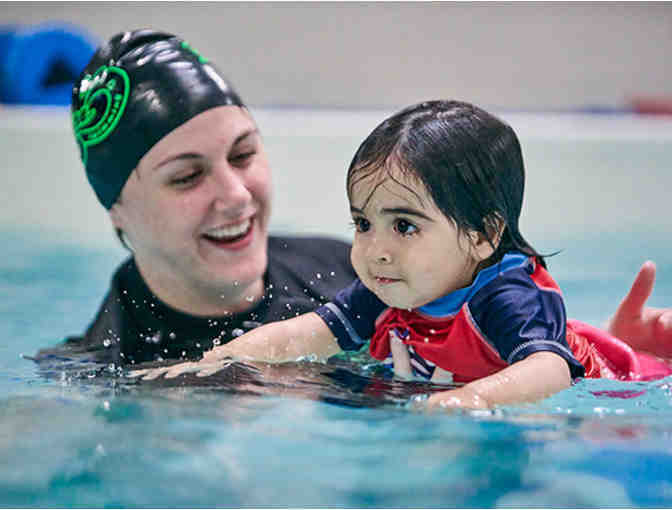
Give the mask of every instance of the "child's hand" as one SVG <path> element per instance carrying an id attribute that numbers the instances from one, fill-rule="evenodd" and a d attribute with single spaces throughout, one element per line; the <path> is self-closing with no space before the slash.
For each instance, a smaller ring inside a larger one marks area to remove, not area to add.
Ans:
<path id="1" fill-rule="evenodd" d="M 180 375 L 195 372 L 198 377 L 204 377 L 215 373 L 227 367 L 237 359 L 241 358 L 235 347 L 233 342 L 228 344 L 217 346 L 211 350 L 204 353 L 202 360 L 195 362 L 187 362 L 165 367 L 136 370 L 129 372 L 127 376 L 133 378 L 140 377 L 144 380 L 153 380 L 162 377 L 169 379 L 174 378 Z"/>
<path id="2" fill-rule="evenodd" d="M 162 377 L 167 379 L 171 379 L 183 374 L 191 373 L 195 372 L 197 377 L 205 377 L 213 374 L 231 365 L 235 361 L 230 358 L 226 358 L 207 362 L 203 360 L 198 362 L 187 362 L 165 367 L 130 371 L 126 375 L 131 378 L 142 378 L 142 380 L 153 380 Z"/>
<path id="3" fill-rule="evenodd" d="M 617 309 L 614 315 L 609 321 L 607 327 L 609 333 L 623 340 L 636 350 L 642 350 L 661 357 L 672 358 L 672 309 L 666 309 L 645 307 L 646 302 L 652 292 L 655 281 L 656 267 L 653 262 L 647 261 L 642 266 L 635 278 L 630 290 Z"/>
<path id="4" fill-rule="evenodd" d="M 436 410 L 456 408 L 471 409 L 489 409 L 491 406 L 484 398 L 474 391 L 468 386 L 464 386 L 459 388 L 451 390 L 434 393 L 427 399 L 427 407 L 431 410 Z"/>

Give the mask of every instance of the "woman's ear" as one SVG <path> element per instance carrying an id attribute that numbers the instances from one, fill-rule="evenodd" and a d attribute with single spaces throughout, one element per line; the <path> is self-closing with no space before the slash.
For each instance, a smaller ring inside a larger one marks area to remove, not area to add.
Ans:
<path id="1" fill-rule="evenodd" d="M 123 215 L 119 209 L 118 201 L 109 209 L 108 213 L 114 227 L 118 229 L 123 229 L 123 218 L 122 220 Z"/>

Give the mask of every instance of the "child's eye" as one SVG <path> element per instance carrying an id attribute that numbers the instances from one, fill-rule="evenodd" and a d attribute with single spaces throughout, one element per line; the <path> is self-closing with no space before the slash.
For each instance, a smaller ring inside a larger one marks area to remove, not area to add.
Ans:
<path id="1" fill-rule="evenodd" d="M 355 227 L 356 231 L 362 233 L 367 232 L 370 228 L 370 224 L 368 220 L 364 218 L 359 217 L 357 218 L 353 218 L 353 224 Z"/>
<path id="2" fill-rule="evenodd" d="M 203 173 L 203 169 L 195 169 L 189 173 L 185 175 L 180 177 L 176 177 L 170 180 L 170 184 L 177 187 L 187 187 L 194 184 L 197 180 Z"/>
<path id="3" fill-rule="evenodd" d="M 413 224 L 407 220 L 403 219 L 396 219 L 394 227 L 396 231 L 403 235 L 412 235 L 418 232 L 418 228 Z"/>

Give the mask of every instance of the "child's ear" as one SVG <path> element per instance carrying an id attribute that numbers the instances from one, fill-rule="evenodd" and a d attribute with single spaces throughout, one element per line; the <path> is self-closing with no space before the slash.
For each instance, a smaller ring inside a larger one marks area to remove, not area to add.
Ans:
<path id="1" fill-rule="evenodd" d="M 486 260 L 492 255 L 499 245 L 505 228 L 505 222 L 497 215 L 490 219 L 486 218 L 484 222 L 486 226 L 487 236 L 479 232 L 473 231 L 469 234 L 472 245 L 472 253 L 479 262 Z"/>

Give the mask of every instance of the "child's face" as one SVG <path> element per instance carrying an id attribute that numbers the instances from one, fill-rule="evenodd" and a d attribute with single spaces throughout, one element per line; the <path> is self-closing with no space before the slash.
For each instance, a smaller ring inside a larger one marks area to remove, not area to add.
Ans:
<path id="1" fill-rule="evenodd" d="M 448 293 L 470 285 L 479 260 L 472 255 L 469 234 L 459 233 L 454 223 L 439 210 L 422 183 L 393 171 L 396 181 L 386 177 L 381 184 L 381 172 L 375 172 L 354 185 L 351 195 L 351 211 L 356 230 L 351 255 L 352 264 L 362 282 L 388 306 L 409 309 L 424 305 Z"/>

